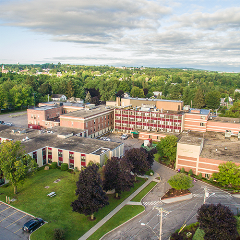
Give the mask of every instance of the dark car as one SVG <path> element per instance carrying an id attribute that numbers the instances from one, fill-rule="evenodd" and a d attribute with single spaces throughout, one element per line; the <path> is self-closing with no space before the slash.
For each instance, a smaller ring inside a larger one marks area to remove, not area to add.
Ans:
<path id="1" fill-rule="evenodd" d="M 44 223 L 43 219 L 39 218 L 36 218 L 32 219 L 25 223 L 22 229 L 24 229 L 22 230 L 30 233 L 37 229 L 39 227 L 44 224 Z"/>

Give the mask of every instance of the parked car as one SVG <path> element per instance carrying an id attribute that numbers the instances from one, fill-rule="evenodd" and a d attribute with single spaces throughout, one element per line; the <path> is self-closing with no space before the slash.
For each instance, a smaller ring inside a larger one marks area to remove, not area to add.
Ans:
<path id="1" fill-rule="evenodd" d="M 127 134 L 123 134 L 121 137 L 122 140 L 126 140 L 128 137 L 128 135 Z"/>
<path id="2" fill-rule="evenodd" d="M 39 218 L 35 218 L 33 219 L 32 219 L 25 223 L 22 229 L 24 231 L 31 233 L 42 225 L 44 224 L 44 223 L 43 219 Z"/>
<path id="3" fill-rule="evenodd" d="M 4 121 L 0 121 L 0 124 L 4 124 Z"/>

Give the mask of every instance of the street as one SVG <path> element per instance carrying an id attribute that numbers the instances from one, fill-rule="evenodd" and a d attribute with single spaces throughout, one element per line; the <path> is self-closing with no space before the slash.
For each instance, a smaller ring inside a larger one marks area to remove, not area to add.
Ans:
<path id="1" fill-rule="evenodd" d="M 215 204 L 220 203 L 230 207 L 234 214 L 237 214 L 240 203 L 239 199 L 233 197 L 229 194 L 217 188 L 204 183 L 200 181 L 195 182 L 193 187 L 190 189 L 193 194 L 193 198 L 189 200 L 168 204 L 164 204 L 159 200 L 170 187 L 167 181 L 171 176 L 176 174 L 176 172 L 166 167 L 155 162 L 152 169 L 161 176 L 161 181 L 142 201 L 142 203 L 145 207 L 145 212 L 141 214 L 137 217 L 103 237 L 102 239 L 107 240 L 113 239 L 115 240 L 134 239 L 138 240 L 149 239 L 159 239 L 160 224 L 159 215 L 159 211 L 153 208 L 156 206 L 161 207 L 169 213 L 163 213 L 162 230 L 162 240 L 167 240 L 171 234 L 185 224 L 188 225 L 197 221 L 196 217 L 197 215 L 197 211 L 201 206 L 203 204 L 205 192 L 204 188 L 207 188 L 209 196 L 206 200 L 206 204 L 211 203 Z"/>

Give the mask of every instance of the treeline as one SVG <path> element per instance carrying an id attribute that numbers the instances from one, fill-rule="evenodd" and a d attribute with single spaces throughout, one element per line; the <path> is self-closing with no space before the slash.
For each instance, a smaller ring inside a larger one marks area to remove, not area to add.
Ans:
<path id="1" fill-rule="evenodd" d="M 42 102 L 47 101 L 47 96 L 54 94 L 65 94 L 68 98 L 73 97 L 84 99 L 89 91 L 92 99 L 97 103 L 100 101 L 115 100 L 116 96 L 121 96 L 123 92 L 127 92 L 134 97 L 144 97 L 148 98 L 152 97 L 154 91 L 162 92 L 162 96 L 159 95 L 158 98 L 178 100 L 183 100 L 185 105 L 190 105 L 197 108 L 206 108 L 215 109 L 219 107 L 220 102 L 220 98 L 225 98 L 229 96 L 233 98 L 235 89 L 240 88 L 240 74 L 209 72 L 199 70 L 187 69 L 189 70 L 175 69 L 147 68 L 130 68 L 124 69 L 106 66 L 90 66 L 70 65 L 60 64 L 26 65 L 5 65 L 5 69 L 9 69 L 10 73 L 0 73 L 0 105 L 1 109 L 18 109 L 27 107 Z M 50 74 L 36 74 L 36 71 L 48 71 Z M 57 78 L 56 72 L 61 72 L 62 76 Z M 26 71 L 23 73 L 17 73 L 22 70 Z"/>

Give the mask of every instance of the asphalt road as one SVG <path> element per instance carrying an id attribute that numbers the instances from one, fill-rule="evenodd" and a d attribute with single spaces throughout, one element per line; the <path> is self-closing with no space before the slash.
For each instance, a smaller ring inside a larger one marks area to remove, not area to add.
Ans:
<path id="1" fill-rule="evenodd" d="M 165 204 L 160 201 L 160 198 L 169 188 L 167 181 L 172 175 L 176 174 L 176 172 L 166 167 L 155 162 L 153 168 L 161 177 L 162 181 L 142 200 L 142 203 L 145 207 L 145 212 L 107 235 L 102 239 L 107 240 L 120 240 L 129 239 L 140 240 L 159 239 L 160 226 L 159 211 L 153 208 L 156 206 L 161 207 L 169 213 L 163 213 L 162 230 L 162 240 L 167 240 L 174 231 L 185 224 L 187 225 L 197 221 L 196 216 L 197 211 L 201 206 L 203 204 L 205 192 L 204 188 L 208 188 L 209 196 L 206 200 L 206 203 L 215 203 L 213 204 L 221 203 L 230 207 L 232 211 L 236 214 L 240 205 L 239 199 L 233 197 L 229 194 L 209 185 L 199 181 L 196 182 L 191 190 L 193 194 L 193 198 L 189 200 L 169 204 Z"/>

